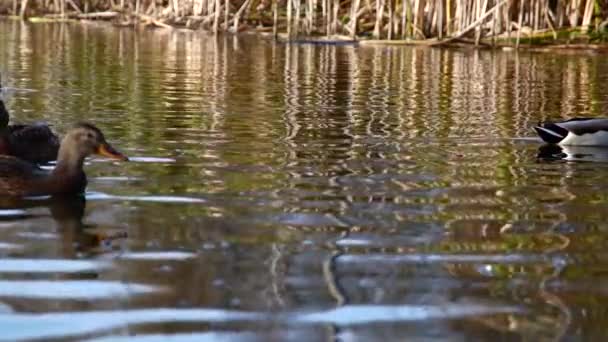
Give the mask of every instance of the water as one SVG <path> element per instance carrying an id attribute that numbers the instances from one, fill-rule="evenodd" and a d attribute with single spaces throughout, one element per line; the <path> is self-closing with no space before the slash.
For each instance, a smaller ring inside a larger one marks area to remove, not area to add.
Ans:
<path id="1" fill-rule="evenodd" d="M 97 123 L 112 144 L 133 159 L 126 164 L 92 157 L 85 167 L 90 181 L 85 201 L 39 198 L 0 202 L 0 341 L 30 340 L 85 341 L 398 340 L 597 340 L 606 336 L 608 249 L 608 153 L 603 149 L 544 151 L 530 128 L 539 120 L 608 114 L 608 58 L 591 53 L 545 53 L 393 47 L 368 47 L 277 44 L 252 36 L 214 38 L 199 32 L 119 29 L 97 24 L 26 24 L 0 20 L 0 72 L 9 87 L 36 90 L 14 92 L 8 104 L 14 122 L 46 121 L 61 133 L 79 119 Z"/>

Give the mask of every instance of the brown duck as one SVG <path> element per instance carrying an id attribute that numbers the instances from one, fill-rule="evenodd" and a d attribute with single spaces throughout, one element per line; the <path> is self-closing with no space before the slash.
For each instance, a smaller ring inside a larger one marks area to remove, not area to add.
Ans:
<path id="1" fill-rule="evenodd" d="M 57 155 L 59 148 L 59 139 L 51 130 L 48 126 L 42 124 L 28 125 L 8 125 L 9 121 L 9 114 L 0 95 L 0 155 L 10 155 L 35 163 L 45 163 L 57 159 Z M 0 80 L 0 94 L 3 89 Z"/>
<path id="2" fill-rule="evenodd" d="M 97 154 L 111 158 L 127 161 L 129 159 L 107 143 L 103 134 L 98 128 L 91 124 L 85 123 L 79 123 L 69 130 L 63 139 L 59 149 L 56 167 L 51 171 L 46 171 L 26 161 L 10 156 L 0 156 L 0 196 L 29 196 L 52 195 L 65 195 L 83 193 L 87 183 L 86 176 L 83 170 L 83 164 L 86 157 L 92 154 Z"/>

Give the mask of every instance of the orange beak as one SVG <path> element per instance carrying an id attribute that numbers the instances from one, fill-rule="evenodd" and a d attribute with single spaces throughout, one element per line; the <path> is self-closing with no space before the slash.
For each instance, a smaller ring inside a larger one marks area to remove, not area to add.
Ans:
<path id="1" fill-rule="evenodd" d="M 98 154 L 109 158 L 116 159 L 124 161 L 129 161 L 128 157 L 119 152 L 113 148 L 113 147 L 106 143 L 102 143 L 98 148 L 96 152 L 96 154 Z"/>

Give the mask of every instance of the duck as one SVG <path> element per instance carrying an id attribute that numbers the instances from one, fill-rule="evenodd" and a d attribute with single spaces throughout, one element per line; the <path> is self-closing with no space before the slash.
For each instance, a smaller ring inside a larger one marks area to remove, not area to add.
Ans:
<path id="1" fill-rule="evenodd" d="M 564 121 L 539 123 L 534 128 L 542 140 L 546 143 L 567 146 L 608 146 L 608 118 L 575 118 Z"/>
<path id="2" fill-rule="evenodd" d="M 9 125 L 9 113 L 1 96 L 2 88 L 1 79 L 0 81 L 0 155 L 7 155 L 14 156 L 27 161 L 41 164 L 56 160 L 60 143 L 59 139 L 46 124 L 20 125 Z"/>
<path id="3" fill-rule="evenodd" d="M 83 122 L 75 125 L 66 133 L 60 144 L 56 166 L 51 170 L 45 170 L 32 163 L 13 156 L 0 156 L 0 196 L 20 197 L 41 196 L 58 196 L 82 194 L 86 188 L 87 180 L 83 168 L 85 157 L 95 154 L 123 161 L 128 161 L 128 157 L 115 149 L 107 142 L 102 131 L 92 124 Z"/>

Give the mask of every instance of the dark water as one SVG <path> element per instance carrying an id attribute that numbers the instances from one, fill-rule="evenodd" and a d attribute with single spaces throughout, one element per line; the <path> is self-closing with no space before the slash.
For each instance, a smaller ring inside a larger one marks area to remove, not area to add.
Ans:
<path id="1" fill-rule="evenodd" d="M 86 167 L 90 182 L 85 201 L 30 200 L 16 203 L 3 200 L 0 218 L 0 341 L 30 340 L 86 341 L 379 340 L 598 340 L 608 334 L 608 150 L 598 149 L 566 151 L 570 161 L 541 159 L 531 127 L 539 120 L 608 114 L 608 60 L 605 55 L 432 49 L 426 48 L 278 45 L 258 37 L 212 37 L 200 33 L 119 29 L 93 24 L 28 24 L 0 21 L 0 69 L 5 85 L 36 91 L 16 91 L 8 102 L 13 122 L 48 121 L 60 133 L 80 119 L 96 123 L 115 146 L 133 158 L 128 164 L 92 158 Z"/>

